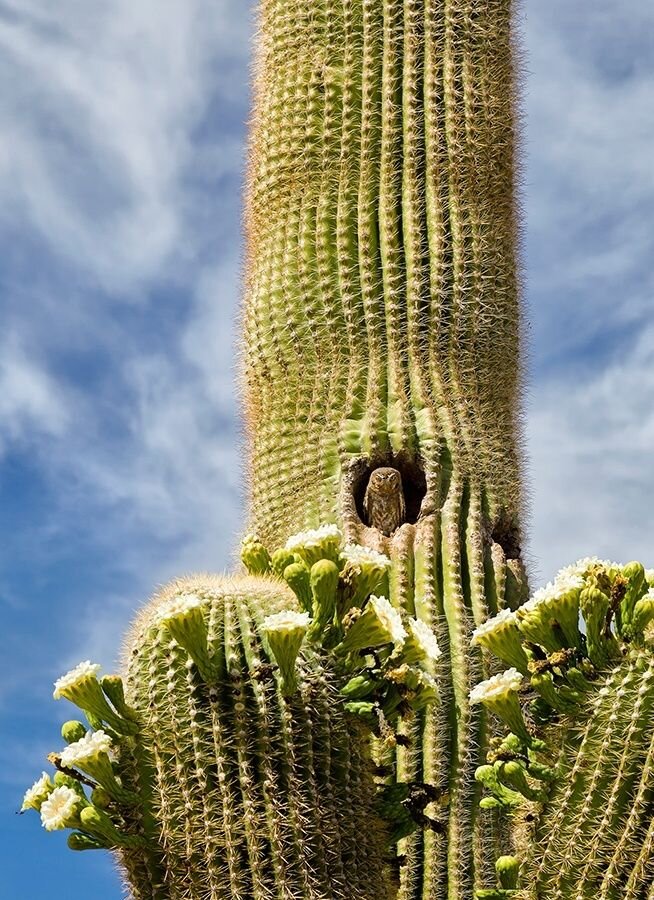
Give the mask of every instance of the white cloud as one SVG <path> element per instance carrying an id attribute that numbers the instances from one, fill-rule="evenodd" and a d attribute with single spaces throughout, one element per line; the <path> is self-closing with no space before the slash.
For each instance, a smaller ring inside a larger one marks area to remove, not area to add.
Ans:
<path id="1" fill-rule="evenodd" d="M 31 443 L 40 437 L 62 435 L 70 419 L 70 413 L 68 401 L 59 390 L 50 375 L 39 365 L 39 361 L 29 357 L 16 335 L 9 335 L 0 343 L 0 456 L 5 445 L 12 443 Z"/>
<path id="2" fill-rule="evenodd" d="M 654 564 L 654 470 L 652 466 L 654 447 L 654 326 L 650 326 L 629 345 L 621 356 L 601 371 L 580 373 L 573 379 L 551 379 L 536 390 L 535 403 L 528 417 L 532 475 L 531 479 L 533 526 L 530 544 L 542 577 L 548 580 L 559 567 L 580 557 L 594 555 L 624 561 L 639 559 L 650 566 Z"/>
<path id="3" fill-rule="evenodd" d="M 528 281 L 536 339 L 535 354 L 539 361 L 559 363 L 563 354 L 573 354 L 581 348 L 590 353 L 597 336 L 611 336 L 612 329 L 628 323 L 643 323 L 651 318 L 654 273 L 648 263 L 654 251 L 654 232 L 651 212 L 654 207 L 654 168 L 651 161 L 654 144 L 654 118 L 649 112 L 654 91 L 654 64 L 647 35 L 652 33 L 654 14 L 651 4 L 637 0 L 627 0 L 617 5 L 607 0 L 592 4 L 571 4 L 568 0 L 530 1 L 525 6 L 528 79 L 525 83 L 526 135 L 526 210 Z"/>
<path id="4" fill-rule="evenodd" d="M 21 226 L 40 238 L 59 259 L 80 270 L 92 282 L 112 291 L 134 290 L 158 273 L 170 257 L 184 256 L 177 249 L 191 246 L 197 236 L 185 232 L 186 197 L 182 180 L 192 171 L 196 157 L 194 130 L 201 124 L 210 102 L 244 92 L 245 31 L 249 20 L 248 5 L 204 0 L 141 0 L 113 0 L 109 5 L 63 0 L 54 6 L 44 0 L 24 0 L 0 4 L 0 77 L 13 88 L 0 101 L 0 129 L 9 136 L 0 154 L 0 193 L 3 199 L 1 218 L 6 229 Z M 240 172 L 240 151 L 229 136 L 211 162 L 225 172 Z M 241 79 L 231 77 L 237 63 Z"/>

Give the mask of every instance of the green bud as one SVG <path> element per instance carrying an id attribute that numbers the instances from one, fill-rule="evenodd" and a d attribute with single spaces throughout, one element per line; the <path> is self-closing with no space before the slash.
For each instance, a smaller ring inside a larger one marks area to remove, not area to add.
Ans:
<path id="1" fill-rule="evenodd" d="M 89 831 L 94 835 L 99 836 L 110 847 L 118 847 L 122 845 L 122 836 L 107 814 L 93 806 L 89 805 L 80 811 L 80 820 L 84 829 Z"/>
<path id="2" fill-rule="evenodd" d="M 285 569 L 296 561 L 294 554 L 282 547 L 274 552 L 271 557 L 271 567 L 274 574 L 280 578 L 284 577 Z"/>
<path id="3" fill-rule="evenodd" d="M 549 783 L 553 782 L 556 776 L 556 771 L 551 767 L 545 765 L 531 759 L 527 767 L 527 772 L 529 776 L 535 779 Z"/>
<path id="4" fill-rule="evenodd" d="M 374 702 L 360 701 L 356 701 L 352 702 L 346 702 L 344 705 L 344 709 L 351 714 L 367 720 L 374 716 L 377 706 Z"/>
<path id="5" fill-rule="evenodd" d="M 518 885 L 520 866 L 519 860 L 515 857 L 506 855 L 498 858 L 495 865 L 495 869 L 502 888 L 507 889 L 516 889 Z"/>
<path id="6" fill-rule="evenodd" d="M 310 576 L 310 571 L 306 564 L 302 562 L 296 562 L 286 567 L 283 573 L 283 577 L 297 597 L 303 610 L 311 614 L 313 613 L 313 597 L 311 589 Z"/>
<path id="7" fill-rule="evenodd" d="M 607 627 L 608 616 L 611 604 L 610 597 L 597 587 L 590 585 L 583 589 L 580 596 L 580 607 L 586 626 L 586 638 L 589 658 L 598 669 L 606 666 L 620 655 L 619 645 Z"/>
<path id="8" fill-rule="evenodd" d="M 524 801 L 523 796 L 518 792 L 511 789 L 500 783 L 498 778 L 496 769 L 491 765 L 484 765 L 477 768 L 475 775 L 476 781 L 482 785 L 502 806 L 510 808 L 520 806 Z M 482 808 L 493 808 L 487 804 Z"/>
<path id="9" fill-rule="evenodd" d="M 586 678 L 583 674 L 580 669 L 575 666 L 566 670 L 565 677 L 572 688 L 579 693 L 582 694 L 592 690 L 593 686 Z"/>
<path id="10" fill-rule="evenodd" d="M 67 844 L 70 850 L 79 851 L 105 849 L 110 849 L 111 845 L 106 840 L 86 834 L 78 832 L 72 832 L 67 839 Z"/>
<path id="11" fill-rule="evenodd" d="M 262 543 L 253 535 L 246 535 L 241 544 L 241 559 L 247 570 L 252 576 L 260 576 L 269 574 L 272 567 L 272 563 L 270 555 L 268 551 Z"/>
<path id="12" fill-rule="evenodd" d="M 76 792 L 80 798 L 87 802 L 87 798 L 82 784 L 78 780 L 59 771 L 57 771 L 54 776 L 53 780 L 56 787 L 66 786 L 70 788 Z"/>
<path id="13" fill-rule="evenodd" d="M 333 622 L 336 612 L 339 577 L 339 568 L 333 561 L 324 559 L 315 563 L 310 570 L 310 586 L 312 597 L 313 615 L 314 621 L 310 633 L 310 639 L 318 640 L 326 626 Z"/>
<path id="14" fill-rule="evenodd" d="M 307 612 L 299 613 L 291 610 L 287 610 L 267 617 L 263 622 L 261 630 L 267 641 L 271 652 L 279 668 L 282 680 L 282 692 L 287 695 L 292 694 L 297 688 L 297 680 L 296 665 L 299 652 L 310 625 L 310 619 Z"/>
<path id="15" fill-rule="evenodd" d="M 113 800 L 109 792 L 104 788 L 98 785 L 91 793 L 91 801 L 93 805 L 102 810 L 105 810 L 111 807 Z"/>
<path id="16" fill-rule="evenodd" d="M 644 597 L 637 601 L 634 608 L 632 623 L 632 627 L 634 635 L 642 635 L 654 619 L 654 590 L 650 590 Z"/>
<path id="17" fill-rule="evenodd" d="M 373 693 L 379 684 L 372 680 L 366 675 L 361 674 L 353 677 L 348 682 L 340 691 L 347 699 L 351 701 L 363 699 Z"/>
<path id="18" fill-rule="evenodd" d="M 551 672 L 546 672 L 533 674 L 530 680 L 532 686 L 540 695 L 551 708 L 559 712 L 568 712 L 571 706 L 570 702 L 561 693 L 554 682 L 554 678 Z"/>
<path id="19" fill-rule="evenodd" d="M 543 793 L 533 789 L 529 784 L 526 776 L 524 767 L 518 761 L 511 761 L 496 763 L 496 772 L 501 783 L 518 792 L 524 797 L 531 801 L 541 802 L 546 798 Z"/>
<path id="20" fill-rule="evenodd" d="M 64 741 L 69 744 L 76 742 L 85 736 L 88 731 L 81 721 L 71 720 L 64 723 L 61 729 L 61 735 Z"/>
<path id="21" fill-rule="evenodd" d="M 114 707 L 121 716 L 136 721 L 138 716 L 135 710 L 128 706 L 125 700 L 124 687 L 122 678 L 118 675 L 106 675 L 101 680 L 101 685 L 106 695 Z"/>
<path id="22" fill-rule="evenodd" d="M 634 561 L 624 566 L 621 573 L 622 577 L 626 582 L 625 591 L 624 595 L 621 601 L 620 608 L 622 627 L 624 632 L 629 633 L 629 625 L 631 627 L 636 604 L 647 590 L 647 585 L 644 566 L 641 563 Z"/>

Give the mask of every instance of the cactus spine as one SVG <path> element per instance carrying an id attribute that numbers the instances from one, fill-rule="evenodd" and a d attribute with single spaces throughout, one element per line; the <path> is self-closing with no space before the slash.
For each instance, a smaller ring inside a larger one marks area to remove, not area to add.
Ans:
<path id="1" fill-rule="evenodd" d="M 518 436 L 519 314 L 516 285 L 513 180 L 514 136 L 510 2 L 457 0 L 263 0 L 260 8 L 247 213 L 248 250 L 244 360 L 251 453 L 251 528 L 272 546 L 281 545 L 291 531 L 335 520 L 351 539 L 387 551 L 393 560 L 392 600 L 434 628 L 450 660 L 441 705 L 408 727 L 409 747 L 398 750 L 396 775 L 402 781 L 424 781 L 447 790 L 450 800 L 445 835 L 426 829 L 402 842 L 402 898 L 470 898 L 484 871 L 484 849 L 499 842 L 498 828 L 476 814 L 474 775 L 485 733 L 483 714 L 469 706 L 468 692 L 484 675 L 480 653 L 468 646 L 473 627 L 505 605 L 521 601 L 525 588 L 518 546 L 520 501 Z M 397 467 L 403 474 L 410 518 L 389 540 L 363 521 L 359 498 L 371 469 L 383 465 Z"/>

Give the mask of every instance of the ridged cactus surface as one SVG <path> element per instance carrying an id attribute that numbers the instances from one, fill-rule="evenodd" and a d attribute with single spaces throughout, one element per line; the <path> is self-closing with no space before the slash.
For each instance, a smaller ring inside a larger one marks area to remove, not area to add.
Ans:
<path id="1" fill-rule="evenodd" d="M 362 455 L 374 462 L 399 455 L 424 471 L 430 508 L 441 507 L 451 475 L 461 491 L 464 480 L 475 481 L 492 517 L 514 526 L 520 499 L 517 440 L 520 315 L 516 288 L 514 184 L 514 97 L 512 80 L 511 1 L 502 0 L 265 0 L 260 4 L 246 221 L 248 246 L 244 327 L 248 422 L 252 444 L 251 475 L 253 531 L 275 546 L 296 530 L 345 516 L 339 498 L 348 463 Z"/>
<path id="2" fill-rule="evenodd" d="M 398 779 L 427 781 L 449 795 L 445 833 L 423 830 L 402 843 L 402 898 L 470 898 L 484 871 L 487 848 L 497 848 L 502 831 L 476 814 L 474 774 L 485 739 L 483 713 L 469 707 L 468 690 L 485 675 L 479 651 L 469 646 L 472 629 L 503 606 L 523 600 L 527 588 L 519 557 L 519 314 L 515 258 L 513 57 L 509 0 L 265 0 L 260 5 L 246 224 L 248 245 L 243 357 L 251 451 L 251 529 L 277 547 L 295 530 L 336 520 L 350 539 L 384 550 L 393 560 L 391 599 L 433 628 L 448 657 L 449 671 L 443 678 L 441 706 L 413 725 L 397 758 Z M 372 471 L 383 466 L 401 472 L 406 512 L 405 523 L 390 536 L 366 515 L 364 499 Z"/>
<path id="3" fill-rule="evenodd" d="M 382 833 L 373 809 L 375 797 L 366 729 L 344 714 L 335 674 L 308 649 L 302 654 L 299 690 L 284 698 L 260 633 L 263 621 L 270 615 L 297 605 L 286 586 L 255 579 L 226 579 L 198 576 L 173 583 L 146 608 L 128 647 L 127 697 L 141 719 L 139 741 L 153 758 L 152 813 L 160 830 L 166 897 L 199 900 L 206 897 L 257 900 L 268 898 L 362 898 L 385 898 Z M 215 672 L 209 684 L 156 614 L 178 595 L 201 597 L 208 628 L 208 657 Z M 127 868 L 142 866 L 138 852 L 125 854 Z M 139 873 L 133 868 L 129 882 L 140 884 Z M 130 783 L 129 763 L 122 770 L 126 784 Z"/>
<path id="4" fill-rule="evenodd" d="M 542 900 L 649 900 L 654 894 L 654 740 L 654 653 L 636 651 L 606 677 L 586 709 L 581 708 L 567 729 L 562 743 L 558 775 L 544 814 L 540 819 L 528 846 L 525 873 L 530 873 L 534 888 L 524 896 Z"/>

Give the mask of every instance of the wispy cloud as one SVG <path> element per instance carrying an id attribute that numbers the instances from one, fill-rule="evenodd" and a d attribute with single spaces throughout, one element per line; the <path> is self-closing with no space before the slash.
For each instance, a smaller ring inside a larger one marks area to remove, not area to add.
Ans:
<path id="1" fill-rule="evenodd" d="M 55 382 L 36 360 L 29 357 L 16 334 L 7 334 L 0 344 L 0 458 L 4 445 L 31 444 L 48 436 L 54 438 L 63 434 L 70 420 L 70 411 L 66 399 L 57 391 Z"/>
<path id="2" fill-rule="evenodd" d="M 0 76 L 13 90 L 5 92 L 0 106 L 0 128 L 10 137 L 0 154 L 0 182 L 3 227 L 26 229 L 58 258 L 110 292 L 126 292 L 147 284 L 168 260 L 183 259 L 198 237 L 186 231 L 189 191 L 184 179 L 207 175 L 194 167 L 212 165 L 211 177 L 240 171 L 240 145 L 233 133 L 217 139 L 213 124 L 211 142 L 219 141 L 221 153 L 208 153 L 199 133 L 213 104 L 228 105 L 243 100 L 248 6 L 202 0 L 132 3 L 122 0 L 102 5 L 63 0 L 54 7 L 39 0 L 0 3 Z"/>
<path id="3" fill-rule="evenodd" d="M 640 0 L 628 0 L 617 7 L 606 0 L 594 4 L 592 17 L 583 5 L 554 0 L 549 4 L 525 3 L 529 77 L 525 84 L 527 166 L 525 187 L 527 287 L 531 333 L 532 379 L 527 413 L 531 503 L 530 546 L 536 572 L 548 579 L 560 565 L 581 555 L 600 554 L 624 560 L 640 557 L 652 563 L 651 536 L 654 531 L 654 514 L 646 498 L 654 495 L 650 450 L 653 427 L 652 339 L 654 220 L 654 118 L 648 112 L 654 92 L 654 66 L 649 39 L 654 25 L 654 9 Z"/>
<path id="4" fill-rule="evenodd" d="M 526 174 L 527 252 L 531 317 L 534 324 L 534 361 L 539 368 L 568 366 L 580 353 L 592 357 L 600 365 L 606 361 L 604 355 L 619 337 L 651 317 L 654 274 L 648 262 L 653 252 L 654 168 L 651 163 L 654 140 L 654 117 L 650 114 L 654 85 L 654 62 L 651 51 L 654 12 L 644 0 L 627 0 L 619 5 L 603 0 L 593 4 L 591 16 L 585 4 L 571 4 L 565 0 L 544 3 L 532 2 L 525 4 L 529 76 L 525 83 L 527 120 L 526 147 L 528 153 Z"/>

